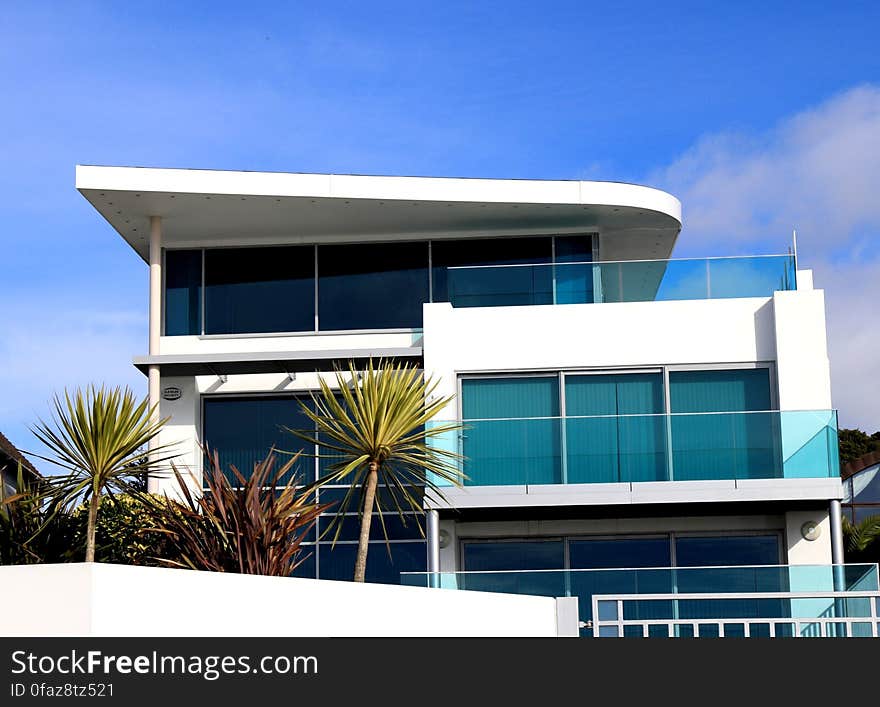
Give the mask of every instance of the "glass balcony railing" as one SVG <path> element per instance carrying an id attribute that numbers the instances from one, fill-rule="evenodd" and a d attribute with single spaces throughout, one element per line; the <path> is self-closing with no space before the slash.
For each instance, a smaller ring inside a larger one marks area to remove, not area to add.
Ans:
<path id="1" fill-rule="evenodd" d="M 704 594 L 769 594 L 777 592 L 812 594 L 823 592 L 875 592 L 880 590 L 877 564 L 852 564 L 848 565 L 768 565 L 755 566 L 561 570 L 413 573 L 401 573 L 401 584 L 412 586 L 558 597 L 578 597 L 580 621 L 592 621 L 593 596 L 636 595 L 653 595 L 651 600 L 626 602 L 624 616 L 626 620 L 681 619 L 686 620 L 736 618 L 818 617 L 830 614 L 854 616 L 870 615 L 867 598 L 844 599 L 742 597 L 717 600 L 657 599 L 655 595 Z"/>
<path id="2" fill-rule="evenodd" d="M 654 260 L 448 267 L 447 272 L 449 300 L 454 307 L 477 307 L 531 305 L 639 302 L 772 296 L 775 291 L 796 289 L 795 259 L 792 254 L 694 259 Z"/>
<path id="3" fill-rule="evenodd" d="M 732 412 L 549 418 L 465 420 L 460 431 L 438 435 L 432 443 L 462 456 L 461 466 L 466 486 L 569 484 L 700 480 L 730 480 L 792 478 L 826 478 L 839 476 L 836 410 L 813 411 Z"/>

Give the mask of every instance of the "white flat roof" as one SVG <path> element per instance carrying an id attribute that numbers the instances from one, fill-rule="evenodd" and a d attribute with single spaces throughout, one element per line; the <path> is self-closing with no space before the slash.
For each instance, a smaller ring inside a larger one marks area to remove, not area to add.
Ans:
<path id="1" fill-rule="evenodd" d="M 163 217 L 163 243 L 171 248 L 216 245 L 450 238 L 599 231 L 608 245 L 638 242 L 641 257 L 667 257 L 681 226 L 681 204 L 673 195 L 649 187 L 613 182 L 342 175 L 99 166 L 76 166 L 76 188 L 141 256 L 146 258 L 150 215 Z M 604 259 L 615 259 L 614 253 L 604 252 Z M 646 250 L 649 240 L 654 251 Z"/>

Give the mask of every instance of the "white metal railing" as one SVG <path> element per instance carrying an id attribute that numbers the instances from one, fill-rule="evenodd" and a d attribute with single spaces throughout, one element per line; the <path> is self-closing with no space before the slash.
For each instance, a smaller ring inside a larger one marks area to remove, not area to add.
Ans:
<path id="1" fill-rule="evenodd" d="M 592 621 L 580 624 L 582 628 L 591 629 L 594 637 L 622 637 L 633 633 L 624 631 L 626 627 L 640 627 L 643 638 L 652 635 L 651 626 L 665 627 L 665 636 L 673 637 L 682 636 L 681 627 L 687 627 L 687 636 L 700 637 L 702 631 L 713 626 L 712 636 L 725 637 L 726 626 L 741 626 L 744 637 L 752 637 L 754 626 L 766 627 L 771 638 L 783 635 L 794 637 L 853 637 L 857 635 L 862 636 L 878 637 L 880 629 L 880 591 L 823 591 L 819 592 L 789 592 L 628 594 L 593 595 L 592 600 Z M 625 619 L 624 609 L 627 602 L 670 601 L 676 609 L 682 601 L 708 601 L 717 602 L 726 600 L 744 601 L 783 600 L 795 614 L 798 601 L 827 601 L 830 605 L 817 616 L 792 615 L 788 616 L 754 617 Z M 840 602 L 865 598 L 869 606 L 863 615 L 853 616 L 834 615 Z M 780 627 L 788 628 L 780 633 Z"/>

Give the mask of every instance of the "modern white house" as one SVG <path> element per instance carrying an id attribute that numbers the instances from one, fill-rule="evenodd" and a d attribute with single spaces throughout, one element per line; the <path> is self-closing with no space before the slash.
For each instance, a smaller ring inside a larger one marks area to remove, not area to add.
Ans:
<path id="1" fill-rule="evenodd" d="M 307 426 L 299 404 L 335 366 L 381 358 L 415 362 L 440 383 L 437 394 L 454 396 L 444 419 L 464 421 L 464 431 L 440 442 L 464 455 L 465 484 L 427 501 L 427 539 L 411 524 L 388 518 L 390 557 L 379 533 L 367 564 L 370 581 L 579 598 L 585 631 L 601 635 L 726 635 L 780 635 L 821 632 L 859 604 L 862 630 L 877 635 L 877 600 L 864 593 L 877 591 L 877 565 L 842 567 L 841 485 L 826 341 L 824 294 L 788 246 L 776 255 L 673 259 L 682 224 L 681 203 L 672 195 L 644 186 L 603 182 L 390 177 L 78 166 L 75 187 L 150 267 L 149 351 L 133 360 L 149 379 L 149 396 L 171 420 L 159 442 L 178 444 L 179 462 L 200 478 L 203 442 L 219 453 L 222 462 L 247 469 L 271 447 L 293 452 L 303 445 L 282 428 Z M 334 549 L 315 534 L 299 575 L 322 579 L 350 578 L 359 523 L 354 515 Z M 320 465 L 311 459 L 299 466 L 304 481 L 315 479 Z M 338 500 L 342 489 L 324 488 L 320 501 Z M 152 490 L 173 492 L 171 480 L 155 479 Z M 814 623 L 783 625 L 805 612 Z"/>

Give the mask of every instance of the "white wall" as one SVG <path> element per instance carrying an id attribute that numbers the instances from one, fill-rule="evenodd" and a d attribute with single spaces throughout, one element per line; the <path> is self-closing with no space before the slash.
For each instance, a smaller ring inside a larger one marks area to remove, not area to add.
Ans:
<path id="1" fill-rule="evenodd" d="M 824 292 L 820 290 L 802 291 L 774 292 L 773 300 L 775 351 L 780 409 L 799 410 L 828 409 L 832 407 L 831 397 L 830 366 L 828 357 L 824 302 Z"/>
<path id="2" fill-rule="evenodd" d="M 496 636 L 558 636 L 557 603 L 554 598 L 342 582 L 84 563 L 80 564 L 14 566 L 0 566 L 0 606 L 29 608 L 24 611 L 6 611 L 0 621 L 0 636 L 315 636 Z M 244 610 L 250 600 L 256 601 L 257 611 Z"/>
<path id="3" fill-rule="evenodd" d="M 822 565 L 831 563 L 831 529 L 828 509 L 812 511 L 790 511 L 785 514 L 786 541 L 789 564 L 800 565 L 818 564 Z M 819 530 L 819 537 L 811 541 L 804 538 L 802 534 L 802 526 L 809 521 L 818 524 Z"/>
<path id="4" fill-rule="evenodd" d="M 465 372 L 676 365 L 776 362 L 780 409 L 827 409 L 831 407 L 823 292 L 814 289 L 775 293 L 774 297 L 659 302 L 477 308 L 454 308 L 448 303 L 425 304 L 424 349 L 425 370 L 442 381 L 438 394 L 455 395 L 457 374 Z M 449 409 L 449 418 L 455 418 L 455 408 Z"/>

